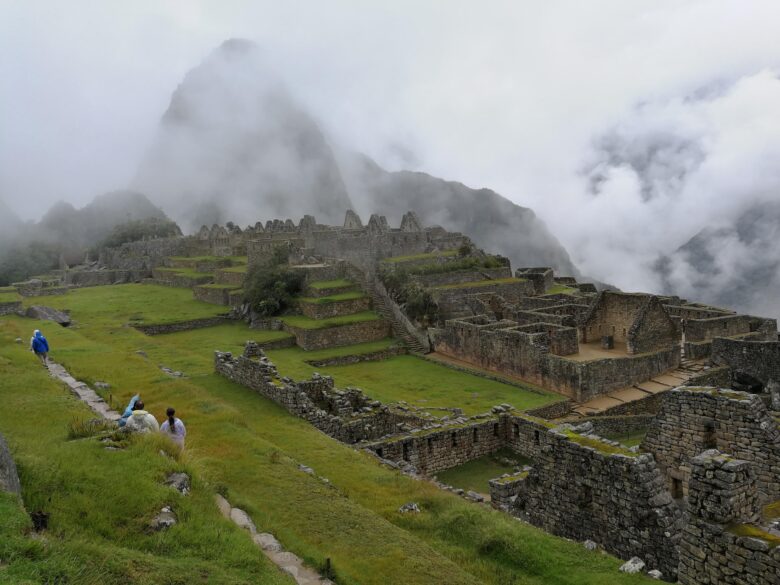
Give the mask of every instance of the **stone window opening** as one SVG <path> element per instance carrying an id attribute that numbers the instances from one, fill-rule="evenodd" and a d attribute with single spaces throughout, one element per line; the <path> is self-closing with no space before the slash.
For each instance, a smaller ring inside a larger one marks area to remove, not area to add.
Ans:
<path id="1" fill-rule="evenodd" d="M 498 423 L 494 423 L 493 426 L 493 436 L 498 437 L 499 435 L 499 427 Z"/>
<path id="2" fill-rule="evenodd" d="M 376 451 L 377 454 L 379 458 L 383 458 L 383 450 L 382 448 L 378 448 Z"/>
<path id="3" fill-rule="evenodd" d="M 451 432 L 451 439 L 452 445 L 453 447 L 457 447 L 457 435 L 454 431 L 452 434 Z"/>
<path id="4" fill-rule="evenodd" d="M 540 445 L 540 432 L 539 430 L 535 430 L 534 433 L 534 444 L 536 445 Z"/>
<path id="5" fill-rule="evenodd" d="M 683 499 L 683 492 L 682 479 L 678 478 L 672 478 L 671 485 L 671 495 L 673 499 L 678 500 Z"/>
<path id="6" fill-rule="evenodd" d="M 410 460 L 410 453 L 409 444 L 408 442 L 404 442 L 402 446 L 403 450 L 403 460 L 408 461 Z"/>
<path id="7" fill-rule="evenodd" d="M 520 429 L 518 424 L 516 423 L 513 424 L 513 429 L 514 437 L 519 437 L 520 433 Z"/>
<path id="8" fill-rule="evenodd" d="M 702 439 L 702 446 L 703 450 L 713 449 L 717 448 L 717 439 L 714 421 L 708 421 L 705 425 L 704 433 Z"/>
<path id="9" fill-rule="evenodd" d="M 433 450 L 433 438 L 430 438 L 430 436 L 427 440 L 427 447 L 429 452 L 432 452 Z"/>
<path id="10" fill-rule="evenodd" d="M 473 431 L 473 441 L 474 443 L 478 443 L 479 441 L 478 433 L 478 429 L 474 428 Z"/>

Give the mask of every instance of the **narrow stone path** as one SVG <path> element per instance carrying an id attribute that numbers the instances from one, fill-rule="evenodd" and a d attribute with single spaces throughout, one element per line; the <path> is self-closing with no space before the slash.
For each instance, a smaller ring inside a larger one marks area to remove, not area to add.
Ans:
<path id="1" fill-rule="evenodd" d="M 284 550 L 276 538 L 271 533 L 259 533 L 250 517 L 241 509 L 232 507 L 230 503 L 222 496 L 216 494 L 216 501 L 217 505 L 224 516 L 248 531 L 253 541 L 273 563 L 293 578 L 298 585 L 334 585 L 332 582 L 306 566 L 300 558 L 292 553 Z M 81 400 L 87 404 L 95 413 L 104 418 L 113 421 L 119 420 L 120 414 L 114 410 L 91 388 L 85 383 L 74 378 L 62 365 L 49 361 L 48 366 L 49 373 L 52 377 L 61 381 Z"/>
<path id="2" fill-rule="evenodd" d="M 260 533 L 246 512 L 233 506 L 222 496 L 218 494 L 215 497 L 218 506 L 223 515 L 242 528 L 248 531 L 253 541 L 263 552 L 267 557 L 295 580 L 298 585 L 333 585 L 332 581 L 321 576 L 316 572 L 305 566 L 304 562 L 295 554 L 284 550 L 278 540 L 271 533 Z"/>

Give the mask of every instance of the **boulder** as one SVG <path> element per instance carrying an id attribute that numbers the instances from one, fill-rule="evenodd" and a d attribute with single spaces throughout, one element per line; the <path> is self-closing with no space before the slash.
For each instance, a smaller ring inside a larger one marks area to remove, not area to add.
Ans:
<path id="1" fill-rule="evenodd" d="M 0 434 L 0 490 L 17 494 L 21 494 L 21 488 L 16 466 L 6 442 L 2 434 Z"/>
<path id="2" fill-rule="evenodd" d="M 173 473 L 168 476 L 164 484 L 178 490 L 182 495 L 186 495 L 189 493 L 191 486 L 189 476 L 185 473 Z"/>
<path id="3" fill-rule="evenodd" d="M 622 565 L 619 569 L 622 572 L 629 574 L 635 574 L 641 572 L 645 568 L 645 564 L 643 560 L 638 557 L 632 557 L 631 559 Z"/>
<path id="4" fill-rule="evenodd" d="M 151 520 L 149 525 L 152 530 L 157 531 L 169 528 L 177 523 L 177 518 L 170 507 L 167 506 L 161 509 L 160 513 Z"/>
<path id="5" fill-rule="evenodd" d="M 52 321 L 64 327 L 68 327 L 71 323 L 71 319 L 68 314 L 50 307 L 40 306 L 31 306 L 26 311 L 25 315 L 30 318 L 42 320 L 47 320 Z"/>
<path id="6" fill-rule="evenodd" d="M 417 503 L 413 502 L 410 502 L 405 504 L 398 509 L 399 513 L 420 513 L 420 509 Z"/>

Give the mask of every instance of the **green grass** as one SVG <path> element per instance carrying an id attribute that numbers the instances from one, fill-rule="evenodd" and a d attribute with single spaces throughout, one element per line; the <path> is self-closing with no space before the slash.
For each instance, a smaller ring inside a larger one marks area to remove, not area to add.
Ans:
<path id="1" fill-rule="evenodd" d="M 578 292 L 578 289 L 573 288 L 565 285 L 557 284 L 546 290 L 545 294 L 562 294 L 573 295 Z"/>
<path id="2" fill-rule="evenodd" d="M 380 361 L 319 368 L 309 370 L 333 376 L 338 387 L 353 386 L 361 388 L 371 397 L 386 403 L 405 401 L 412 405 L 423 407 L 460 407 L 469 415 L 488 411 L 494 405 L 508 403 L 520 410 L 538 407 L 560 400 L 560 396 L 549 392 L 539 393 L 524 390 L 515 386 L 457 371 L 415 356 L 403 355 Z M 285 360 L 284 354 L 290 349 L 268 351 L 269 357 L 281 367 Z M 306 376 L 306 369 L 298 365 L 297 374 Z"/>
<path id="3" fill-rule="evenodd" d="M 136 324 L 164 324 L 217 316 L 225 314 L 225 307 L 204 303 L 193 299 L 191 290 L 167 287 L 159 285 L 130 284 L 119 286 L 91 287 L 72 290 L 66 295 L 46 296 L 46 305 L 61 309 L 71 309 L 79 326 L 78 321 L 83 318 L 88 322 L 97 320 L 110 322 L 109 328 L 120 328 L 129 322 Z M 41 299 L 29 298 L 25 300 L 25 306 L 39 303 Z"/>
<path id="4" fill-rule="evenodd" d="M 209 494 L 210 486 L 223 486 L 232 502 L 248 511 L 260 529 L 274 533 L 286 547 L 318 567 L 330 558 L 340 585 L 528 584 L 609 585 L 649 582 L 642 577 L 618 573 L 619 559 L 583 549 L 581 544 L 559 539 L 488 508 L 473 505 L 426 482 L 417 481 L 379 465 L 373 457 L 335 441 L 258 394 L 212 373 L 214 349 L 258 336 L 261 332 L 224 326 L 151 338 L 123 325 L 133 312 L 165 305 L 180 311 L 185 302 L 178 289 L 132 285 L 74 290 L 73 300 L 55 296 L 49 300 L 70 303 L 78 327 L 47 330 L 53 356 L 80 379 L 108 381 L 114 400 L 123 403 L 135 392 L 141 392 L 149 410 L 159 417 L 170 404 L 188 425 L 186 464 L 200 481 L 185 505 L 200 506 L 200 494 Z M 69 520 L 86 511 L 85 532 L 95 514 L 104 533 L 84 532 L 77 538 L 90 544 L 98 554 L 74 562 L 80 566 L 100 567 L 121 557 L 110 547 L 113 537 L 132 550 L 136 571 L 156 570 L 157 551 L 171 551 L 165 561 L 167 573 L 182 582 L 200 582 L 192 573 L 216 575 L 211 582 L 220 583 L 229 570 L 241 577 L 255 565 L 241 557 L 244 544 L 230 537 L 231 528 L 204 504 L 187 513 L 187 521 L 204 525 L 203 532 L 183 529 L 170 537 L 137 534 L 138 496 L 156 492 L 160 466 L 178 463 L 157 456 L 154 446 L 137 445 L 125 452 L 108 452 L 88 440 L 64 442 L 69 404 L 76 403 L 63 388 L 46 397 L 37 392 L 50 389 L 51 382 L 29 352 L 11 340 L 39 324 L 16 316 L 0 319 L 0 374 L 12 363 L 19 376 L 0 375 L 0 431 L 7 433 L 23 471 L 23 483 L 51 499 Z M 104 479 L 92 477 L 92 456 L 109 463 Z M 422 514 L 400 515 L 397 508 L 412 500 L 422 507 Z M 176 583 L 158 574 L 145 581 L 134 575 L 118 582 Z M 172 378 L 159 371 L 159 363 L 187 373 L 187 378 Z M 331 481 L 328 485 L 297 469 L 303 463 Z M 178 560 L 191 544 L 190 566 L 179 572 Z M 403 370 L 384 380 L 385 385 L 414 382 L 402 378 Z M 78 542 L 68 530 L 78 529 L 74 527 L 63 532 L 63 542 Z M 61 527 L 72 525 L 58 514 L 51 519 Z M 43 443 L 24 456 L 24 443 Z M 80 444 L 88 445 L 87 457 L 74 449 Z M 273 583 L 271 579 L 257 574 L 254 582 Z M 51 427 L 59 438 L 44 441 Z M 209 573 L 203 565 L 221 563 Z M 73 578 L 70 583 L 101 583 Z M 60 453 L 60 443 L 73 450 Z M 120 508 L 113 502 L 129 498 Z M 177 498 L 164 489 L 161 495 Z M 134 487 L 135 478 L 146 483 Z M 222 531 L 222 537 L 206 530 Z M 131 463 L 136 455 L 142 464 Z M 149 358 L 136 353 L 141 348 Z"/>
<path id="5" fill-rule="evenodd" d="M 245 265 L 238 265 L 240 266 L 235 266 L 226 268 L 222 268 L 218 269 L 221 270 L 225 272 L 236 273 L 246 273 L 248 269 L 249 268 Z"/>
<path id="6" fill-rule="evenodd" d="M 241 288 L 239 285 L 223 284 L 211 283 L 213 284 L 197 285 L 201 288 L 212 289 L 233 290 L 237 290 Z"/>
<path id="7" fill-rule="evenodd" d="M 521 466 L 530 462 L 509 449 L 505 448 L 493 453 L 479 458 L 459 466 L 442 471 L 436 474 L 439 481 L 461 489 L 474 491 L 483 494 L 489 494 L 488 480 L 496 478 L 506 473 L 513 473 L 516 466 Z M 515 465 L 509 465 L 499 460 L 503 458 L 514 461 Z"/>
<path id="8" fill-rule="evenodd" d="M 186 277 L 194 279 L 199 279 L 214 278 L 214 273 L 206 273 L 198 272 L 193 269 L 181 268 L 156 268 L 160 272 L 165 272 L 174 274 L 178 276 Z"/>
<path id="9" fill-rule="evenodd" d="M 16 292 L 10 293 L 4 293 L 0 292 L 0 303 L 8 303 L 17 301 L 21 300 L 21 296 Z"/>
<path id="10" fill-rule="evenodd" d="M 618 454 L 630 457 L 636 457 L 640 454 L 632 451 L 631 451 L 625 446 L 613 446 L 592 438 L 584 436 L 569 430 L 562 431 L 568 438 L 581 445 L 592 448 L 606 455 L 611 455 Z"/>
<path id="11" fill-rule="evenodd" d="M 300 297 L 296 299 L 299 302 L 314 304 L 326 304 L 351 300 L 361 299 L 367 297 L 364 293 L 357 291 L 349 292 L 332 295 L 325 297 Z"/>
<path id="12" fill-rule="evenodd" d="M 606 438 L 619 442 L 626 447 L 632 447 L 641 444 L 647 432 L 647 429 L 637 431 L 633 431 L 629 433 L 621 433 L 608 435 Z"/>
<path id="13" fill-rule="evenodd" d="M 3 286 L 1 287 L 0 288 L 0 293 L 17 293 L 17 291 L 16 287 L 10 286 Z"/>
<path id="14" fill-rule="evenodd" d="M 348 315 L 316 320 L 305 316 L 293 315 L 279 317 L 287 325 L 303 329 L 323 329 L 365 322 L 379 320 L 380 318 L 378 314 L 372 311 L 366 311 Z"/>
<path id="15" fill-rule="evenodd" d="M 348 288 L 353 286 L 356 284 L 350 280 L 344 279 L 333 279 L 335 280 L 316 281 L 309 283 L 307 287 L 318 290 L 329 289 Z"/>
<path id="16" fill-rule="evenodd" d="M 450 284 L 432 287 L 431 290 L 459 289 L 466 288 L 475 288 L 495 285 L 500 284 L 507 284 L 523 282 L 526 280 L 524 279 L 512 277 L 507 277 L 509 278 L 486 280 L 482 281 L 476 281 L 461 283 Z"/>
<path id="17" fill-rule="evenodd" d="M 458 255 L 459 251 L 454 249 L 439 252 L 425 253 L 411 255 L 390 257 L 382 260 L 382 262 L 393 264 L 428 259 L 434 259 L 440 257 L 450 257 Z"/>

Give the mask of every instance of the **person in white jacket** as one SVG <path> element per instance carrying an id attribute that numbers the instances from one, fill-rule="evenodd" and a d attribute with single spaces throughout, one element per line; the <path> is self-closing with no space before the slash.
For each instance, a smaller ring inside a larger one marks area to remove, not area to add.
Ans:
<path id="1" fill-rule="evenodd" d="M 175 409 L 171 407 L 166 409 L 167 420 L 163 422 L 159 431 L 169 437 L 182 448 L 184 447 L 184 442 L 186 435 L 186 428 L 183 422 L 179 418 L 175 417 Z"/>
<path id="2" fill-rule="evenodd" d="M 144 410 L 144 401 L 138 400 L 132 413 L 129 418 L 128 418 L 124 428 L 130 431 L 145 433 L 148 432 L 156 432 L 160 429 L 159 424 L 153 415 Z"/>

